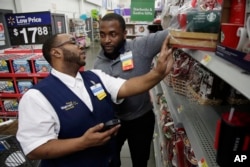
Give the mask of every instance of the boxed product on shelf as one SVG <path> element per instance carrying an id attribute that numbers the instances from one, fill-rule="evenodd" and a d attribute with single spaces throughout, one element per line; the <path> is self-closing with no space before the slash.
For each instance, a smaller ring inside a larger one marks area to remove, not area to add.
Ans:
<path id="1" fill-rule="evenodd" d="M 222 13 L 223 18 L 221 28 L 221 38 L 220 42 L 217 46 L 215 51 L 215 55 L 220 57 L 229 62 L 241 68 L 243 73 L 250 73 L 250 53 L 249 28 L 248 18 L 249 18 L 249 4 L 250 0 L 240 0 L 238 1 L 230 0 L 225 2 L 225 8 L 224 13 Z M 230 99 L 228 103 L 240 103 L 244 101 L 234 99 Z"/>
<path id="2" fill-rule="evenodd" d="M 8 64 L 7 66 L 7 61 L 5 60 L 0 60 L 0 73 L 8 73 L 9 71 Z"/>
<path id="3" fill-rule="evenodd" d="M 4 56 L 6 55 L 1 54 L 0 57 L 0 73 L 8 73 L 10 71 L 9 68 L 8 63 L 5 57 Z"/>
<path id="4" fill-rule="evenodd" d="M 17 83 L 18 89 L 20 94 L 22 94 L 26 92 L 27 90 L 33 86 L 33 84 L 31 80 L 18 80 Z"/>
<path id="5" fill-rule="evenodd" d="M 35 60 L 35 67 L 36 73 L 46 72 L 50 72 L 51 68 L 50 64 L 42 57 Z"/>
<path id="6" fill-rule="evenodd" d="M 14 58 L 12 62 L 13 68 L 15 73 L 29 73 L 33 72 L 30 70 L 32 69 L 31 66 L 31 61 L 30 63 L 31 58 L 32 58 L 37 55 L 33 54 L 20 54 L 19 56 Z"/>
<path id="7" fill-rule="evenodd" d="M 215 55 L 216 55 L 236 65 L 244 70 L 247 70 L 245 71 L 250 72 L 250 54 L 248 53 L 243 52 L 227 47 L 220 44 L 218 44 L 216 48 Z"/>
<path id="8" fill-rule="evenodd" d="M 3 93 L 15 93 L 14 84 L 13 86 L 13 81 L 11 80 L 0 80 L 0 92 Z"/>
<path id="9" fill-rule="evenodd" d="M 3 99 L 3 103 L 5 111 L 10 112 L 14 111 L 18 111 L 18 103 L 17 99 Z"/>
<path id="10" fill-rule="evenodd" d="M 7 73 L 11 72 L 10 64 L 9 59 L 12 59 L 19 56 L 16 54 L 0 54 L 0 73 Z"/>
<path id="11" fill-rule="evenodd" d="M 26 72 L 24 73 L 29 73 L 31 72 L 30 68 L 30 64 L 29 64 L 28 60 L 24 59 L 16 59 L 18 60 L 13 60 L 13 64 L 14 72 L 17 73 L 21 73 Z"/>

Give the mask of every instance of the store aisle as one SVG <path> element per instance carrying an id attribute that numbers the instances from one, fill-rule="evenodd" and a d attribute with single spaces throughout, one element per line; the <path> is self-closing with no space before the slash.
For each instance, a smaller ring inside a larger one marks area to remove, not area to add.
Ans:
<path id="1" fill-rule="evenodd" d="M 89 48 L 86 49 L 86 64 L 84 68 L 84 69 L 89 70 L 87 69 L 92 69 L 93 67 L 93 65 L 97 55 L 99 54 L 100 48 L 100 44 L 97 42 L 92 42 L 92 43 Z"/>
<path id="2" fill-rule="evenodd" d="M 93 66 L 95 59 L 98 54 L 100 50 L 100 44 L 97 42 L 93 42 L 89 48 L 87 49 L 86 50 L 86 65 L 84 69 L 88 70 L 93 68 Z M 129 144 L 125 143 L 122 149 L 121 156 L 122 166 L 120 167 L 132 167 L 132 164 L 129 150 L 128 145 Z M 151 147 L 152 145 L 151 150 L 150 158 L 148 162 L 148 167 L 155 167 L 156 165 L 155 166 L 154 151 L 153 144 L 152 142 Z"/>

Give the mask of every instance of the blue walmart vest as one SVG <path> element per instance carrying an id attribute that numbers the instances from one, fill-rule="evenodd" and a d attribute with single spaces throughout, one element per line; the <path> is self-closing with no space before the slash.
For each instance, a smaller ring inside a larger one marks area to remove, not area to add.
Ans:
<path id="1" fill-rule="evenodd" d="M 81 136 L 91 127 L 114 118 L 114 112 L 112 106 L 112 102 L 110 94 L 108 93 L 103 84 L 97 75 L 90 71 L 86 71 L 81 73 L 86 88 L 90 96 L 93 107 L 93 112 L 91 112 L 87 106 L 63 83 L 55 76 L 51 75 L 44 79 L 34 86 L 34 88 L 39 90 L 48 100 L 54 108 L 59 118 L 60 124 L 60 130 L 58 138 L 61 139 L 73 138 Z M 113 157 L 115 148 L 114 137 L 106 144 L 102 146 L 94 147 L 62 157 L 54 159 L 41 160 L 41 166 L 44 167 L 107 167 L 110 161 Z M 100 100 L 93 94 L 90 88 L 95 83 L 100 83 L 105 91 L 107 95 L 104 99 Z"/>

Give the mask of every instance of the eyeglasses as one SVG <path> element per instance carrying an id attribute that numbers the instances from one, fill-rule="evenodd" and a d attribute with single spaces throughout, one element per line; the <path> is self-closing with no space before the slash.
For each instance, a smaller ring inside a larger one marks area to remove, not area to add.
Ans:
<path id="1" fill-rule="evenodd" d="M 75 39 L 76 38 L 71 38 L 71 39 L 64 42 L 54 47 L 55 48 L 60 47 L 67 44 L 77 45 L 79 48 L 81 45 L 82 44 Z"/>

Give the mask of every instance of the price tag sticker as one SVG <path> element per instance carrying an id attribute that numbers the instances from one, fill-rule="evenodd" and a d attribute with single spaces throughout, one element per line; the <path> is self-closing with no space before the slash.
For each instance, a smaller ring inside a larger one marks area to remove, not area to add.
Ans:
<path id="1" fill-rule="evenodd" d="M 203 65 L 207 65 L 211 60 L 212 59 L 210 55 L 205 55 L 201 61 L 201 62 Z"/>
<path id="2" fill-rule="evenodd" d="M 5 19 L 7 24 L 11 45 L 22 45 L 39 44 L 43 44 L 47 38 L 48 39 L 52 34 L 51 17 L 51 16 L 50 12 L 36 12 L 32 13 L 21 13 L 9 14 L 5 14 Z"/>

